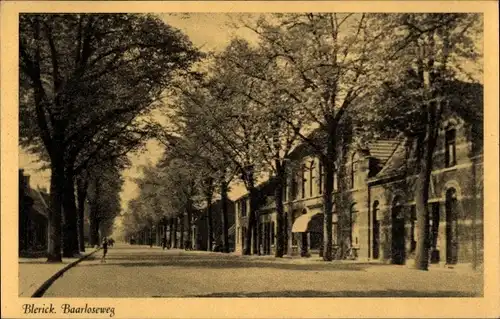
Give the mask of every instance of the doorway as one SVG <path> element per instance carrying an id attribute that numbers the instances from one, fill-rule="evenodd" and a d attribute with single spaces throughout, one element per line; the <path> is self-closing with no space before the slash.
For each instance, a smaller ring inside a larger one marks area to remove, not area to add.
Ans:
<path id="1" fill-rule="evenodd" d="M 373 259 L 377 259 L 379 258 L 380 250 L 379 252 L 380 246 L 380 223 L 377 216 L 379 208 L 379 201 L 375 201 L 373 204 L 373 211 L 372 215 L 373 219 Z"/>
<path id="2" fill-rule="evenodd" d="M 457 210 L 457 205 L 456 190 L 453 188 L 449 188 L 446 193 L 446 201 L 445 205 L 446 211 L 446 264 L 456 264 L 458 260 L 458 242 L 457 221 L 458 217 Z"/>
<path id="3" fill-rule="evenodd" d="M 405 229 L 404 208 L 402 204 L 401 200 L 398 196 L 394 201 L 392 207 L 392 241 L 391 248 L 392 264 L 405 264 Z"/>

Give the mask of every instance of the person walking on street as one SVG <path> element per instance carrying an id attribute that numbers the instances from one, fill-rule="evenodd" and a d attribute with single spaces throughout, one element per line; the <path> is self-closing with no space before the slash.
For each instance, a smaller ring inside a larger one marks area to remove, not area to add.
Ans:
<path id="1" fill-rule="evenodd" d="M 106 237 L 104 237 L 102 243 L 103 255 L 101 261 L 101 262 L 105 262 L 105 258 L 107 253 L 108 245 L 108 241 Z"/>

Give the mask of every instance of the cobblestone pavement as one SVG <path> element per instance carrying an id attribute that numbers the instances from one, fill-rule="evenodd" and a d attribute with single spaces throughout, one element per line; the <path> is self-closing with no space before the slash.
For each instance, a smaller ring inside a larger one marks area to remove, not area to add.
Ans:
<path id="1" fill-rule="evenodd" d="M 163 250 L 157 247 L 152 248 L 141 246 L 117 245 L 109 250 L 106 263 L 101 263 L 102 251 L 98 253 L 69 270 L 48 289 L 43 297 L 351 297 L 459 297 L 482 296 L 483 286 L 483 276 L 481 272 L 437 269 L 424 272 L 401 266 L 380 264 L 335 262 L 309 261 L 290 259 L 261 258 L 210 253 L 190 252 L 179 250 Z"/>

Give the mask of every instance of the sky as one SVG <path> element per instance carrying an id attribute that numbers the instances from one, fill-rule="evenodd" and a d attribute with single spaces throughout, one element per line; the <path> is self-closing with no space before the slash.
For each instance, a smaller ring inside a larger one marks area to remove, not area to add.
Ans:
<path id="1" fill-rule="evenodd" d="M 160 18 L 168 24 L 181 30 L 190 38 L 194 45 L 204 51 L 215 51 L 223 49 L 234 35 L 241 36 L 251 40 L 253 36 L 250 30 L 242 29 L 236 29 L 230 25 L 237 20 L 239 14 L 217 13 L 167 14 L 158 14 Z M 133 198 L 138 194 L 138 190 L 133 179 L 141 176 L 140 167 L 149 163 L 153 164 L 157 162 L 162 153 L 162 147 L 158 142 L 151 140 L 146 146 L 146 151 L 140 154 L 134 154 L 130 155 L 133 165 L 123 173 L 125 181 L 121 195 L 122 203 L 122 209 L 126 209 L 128 201 Z M 32 187 L 37 187 L 49 189 L 50 181 L 50 170 L 40 171 L 41 165 L 39 158 L 20 149 L 19 154 L 19 167 L 25 169 L 25 173 L 30 175 L 30 183 Z M 242 185 L 233 185 L 230 198 L 238 197 L 245 192 Z"/>

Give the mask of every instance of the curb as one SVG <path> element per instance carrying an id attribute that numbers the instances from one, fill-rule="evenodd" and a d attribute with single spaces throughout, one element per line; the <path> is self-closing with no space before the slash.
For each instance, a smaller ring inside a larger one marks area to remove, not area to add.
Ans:
<path id="1" fill-rule="evenodd" d="M 76 265 L 94 254 L 101 249 L 99 248 L 92 252 L 67 265 L 63 268 L 58 271 L 47 280 L 32 294 L 31 298 L 40 298 L 52 284 L 68 270 Z"/>

